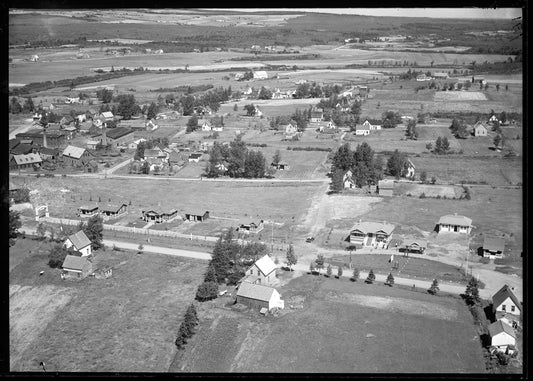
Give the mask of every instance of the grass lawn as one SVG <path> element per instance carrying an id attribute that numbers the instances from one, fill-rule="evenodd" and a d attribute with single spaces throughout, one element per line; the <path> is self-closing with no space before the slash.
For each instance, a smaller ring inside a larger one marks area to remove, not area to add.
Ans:
<path id="1" fill-rule="evenodd" d="M 389 263 L 390 255 L 376 254 L 364 255 L 366 254 L 353 254 L 351 257 L 352 265 L 360 271 L 367 272 L 372 269 L 374 273 L 386 275 L 390 273 L 395 277 L 425 279 L 430 281 L 436 278 L 440 281 L 466 283 L 464 277 L 459 268 L 439 262 L 426 259 L 419 255 L 410 253 L 409 257 L 404 257 L 402 252 L 394 256 L 394 261 L 399 263 L 399 269 L 393 269 L 391 263 Z M 350 263 L 350 255 L 334 256 L 329 262 L 333 268 L 333 273 L 336 274 L 337 266 Z M 350 272 L 351 270 L 344 268 L 344 272 Z M 323 269 L 321 273 L 326 273 Z"/>
<path id="2" fill-rule="evenodd" d="M 483 372 L 484 366 L 480 343 L 469 311 L 459 298 L 429 295 L 402 289 L 302 275 L 279 289 L 287 306 L 278 317 L 271 316 L 263 317 L 256 311 L 237 312 L 226 307 L 218 300 L 202 305 L 199 313 L 201 324 L 199 331 L 170 369 L 188 372 L 221 371 L 249 372 L 358 373 L 474 373 Z M 296 299 L 303 309 L 289 309 Z"/>
<path id="3" fill-rule="evenodd" d="M 81 281 L 62 281 L 59 276 L 60 270 L 47 268 L 47 255 L 32 255 L 10 273 L 10 286 L 14 291 L 10 297 L 10 303 L 18 308 L 11 311 L 11 336 L 16 338 L 30 319 L 37 325 L 41 322 L 45 323 L 41 333 L 25 337 L 28 344 L 13 363 L 11 370 L 24 371 L 40 371 L 39 362 L 44 360 L 48 371 L 125 372 L 166 372 L 175 352 L 174 339 L 184 312 L 193 299 L 198 285 L 205 270 L 205 263 L 188 259 L 150 254 L 138 255 L 131 252 L 108 251 L 96 253 L 95 261 L 113 266 L 113 276 L 107 279 L 87 278 Z M 70 295 L 62 304 L 53 308 L 38 308 L 31 302 L 51 294 L 57 299 L 62 295 Z M 37 276 L 39 269 L 45 269 L 45 276 Z M 12 340 L 12 345 L 17 344 L 17 340 Z"/>
<path id="4" fill-rule="evenodd" d="M 99 197 L 105 203 L 115 203 L 124 202 L 128 205 L 131 200 L 132 205 L 128 207 L 128 216 L 141 216 L 141 211 L 155 208 L 170 209 L 175 208 L 181 216 L 189 210 L 197 208 L 207 210 L 218 217 L 239 218 L 249 216 L 279 222 L 292 221 L 293 217 L 298 219 L 304 215 L 317 188 L 317 184 L 293 183 L 254 183 L 194 181 L 179 181 L 147 179 L 102 179 L 58 177 L 51 179 L 41 177 L 26 179 L 30 190 L 38 189 L 38 193 L 32 196 L 32 202 L 48 204 L 51 217 L 62 216 L 66 218 L 75 218 L 76 209 L 81 205 L 98 202 Z M 69 189 L 69 193 L 59 192 L 60 189 Z"/>
<path id="5" fill-rule="evenodd" d="M 23 262 L 29 257 L 37 253 L 42 254 L 47 254 L 49 250 L 53 245 L 48 240 L 26 239 L 20 237 L 15 240 L 15 244 L 9 248 L 9 271 L 13 270 L 17 266 Z"/>

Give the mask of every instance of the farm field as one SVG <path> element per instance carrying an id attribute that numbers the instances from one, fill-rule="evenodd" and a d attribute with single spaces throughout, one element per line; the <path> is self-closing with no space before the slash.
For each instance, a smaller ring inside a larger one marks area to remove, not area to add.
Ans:
<path id="1" fill-rule="evenodd" d="M 128 207 L 128 215 L 140 216 L 141 210 L 157 208 L 166 209 L 176 208 L 181 215 L 192 209 L 204 209 L 219 217 L 238 218 L 248 216 L 285 221 L 301 218 L 307 209 L 312 196 L 317 190 L 316 184 L 288 183 L 279 184 L 266 182 L 256 183 L 232 181 L 225 182 L 154 180 L 153 178 L 144 180 L 121 179 L 61 178 L 43 178 L 27 179 L 28 186 L 31 190 L 36 189 L 37 193 L 32 195 L 32 202 L 39 205 L 48 203 L 51 216 L 62 216 L 66 218 L 74 218 L 78 207 L 87 204 L 102 204 L 123 202 L 127 204 L 131 201 L 132 205 Z"/>
<path id="2" fill-rule="evenodd" d="M 205 303 L 200 309 L 201 329 L 189 343 L 181 358 L 175 359 L 169 371 L 199 372 L 203 371 L 336 373 L 366 373 L 370 372 L 389 373 L 451 372 L 456 373 L 472 373 L 483 372 L 483 363 L 479 341 L 469 312 L 460 298 L 436 297 L 400 289 L 302 275 L 279 289 L 285 301 L 297 300 L 302 309 L 286 309 L 277 317 L 262 317 L 255 311 L 236 312 L 224 307 L 214 308 Z M 309 345 L 310 341 L 321 345 Z"/>
<path id="3" fill-rule="evenodd" d="M 163 372 L 167 370 L 175 351 L 174 341 L 176 332 L 186 308 L 193 299 L 198 285 L 205 270 L 205 264 L 190 259 L 186 262 L 175 257 L 152 254 L 148 256 L 108 250 L 96 253 L 95 260 L 113 267 L 113 276 L 107 279 L 87 278 L 78 282 L 60 280 L 60 270 L 47 268 L 47 254 L 35 254 L 27 258 L 10 272 L 10 320 L 12 324 L 10 331 L 11 371 L 40 371 L 39 362 L 45 360 L 47 371 L 74 372 Z M 40 270 L 46 271 L 42 277 L 37 276 Z"/>

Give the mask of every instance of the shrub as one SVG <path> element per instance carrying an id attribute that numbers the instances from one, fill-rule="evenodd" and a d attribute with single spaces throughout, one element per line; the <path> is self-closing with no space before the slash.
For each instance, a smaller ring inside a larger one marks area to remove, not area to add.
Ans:
<path id="1" fill-rule="evenodd" d="M 196 299 L 201 302 L 202 302 L 214 299 L 218 297 L 218 284 L 214 282 L 204 282 L 199 286 L 197 290 Z"/>
<path id="2" fill-rule="evenodd" d="M 483 264 L 489 264 L 490 262 L 490 258 L 486 257 L 484 257 L 480 259 L 479 262 Z"/>
<path id="3" fill-rule="evenodd" d="M 371 284 L 373 283 L 375 279 L 375 275 L 372 269 L 371 269 L 366 280 L 365 279 L 365 283 Z"/>
<path id="4" fill-rule="evenodd" d="M 426 197 L 425 193 L 421 193 L 423 194 L 420 194 L 419 198 L 426 198 Z"/>

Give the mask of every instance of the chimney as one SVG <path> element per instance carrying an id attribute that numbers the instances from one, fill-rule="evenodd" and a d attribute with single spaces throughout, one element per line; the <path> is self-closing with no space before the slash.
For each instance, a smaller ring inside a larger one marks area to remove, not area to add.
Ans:
<path id="1" fill-rule="evenodd" d="M 46 128 L 44 128 L 43 131 L 43 147 L 47 148 L 46 132 Z"/>

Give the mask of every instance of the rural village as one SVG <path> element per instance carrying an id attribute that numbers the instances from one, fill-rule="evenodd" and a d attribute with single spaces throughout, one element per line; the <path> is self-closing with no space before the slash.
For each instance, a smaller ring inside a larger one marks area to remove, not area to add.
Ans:
<path id="1" fill-rule="evenodd" d="M 9 272 L 10 372 L 179 372 L 523 374 L 523 122 L 522 42 L 521 19 L 450 19 L 344 15 L 285 10 L 254 12 L 227 10 L 9 10 L 9 175 L 5 190 L 6 216 L 9 208 Z"/>

